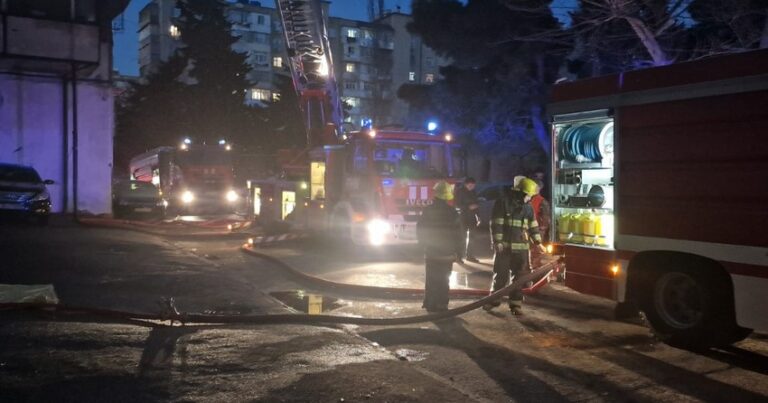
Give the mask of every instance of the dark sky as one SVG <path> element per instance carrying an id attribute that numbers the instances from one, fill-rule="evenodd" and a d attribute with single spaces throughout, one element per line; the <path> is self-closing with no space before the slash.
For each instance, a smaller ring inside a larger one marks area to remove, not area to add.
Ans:
<path id="1" fill-rule="evenodd" d="M 123 15 L 124 29 L 114 33 L 114 66 L 121 74 L 134 76 L 138 75 L 138 12 L 151 0 L 132 0 Z M 367 0 L 332 0 L 330 11 L 330 16 L 361 20 L 367 20 Z M 386 8 L 395 10 L 398 5 L 404 13 L 409 13 L 411 0 L 385 0 Z M 555 0 L 553 9 L 556 15 L 563 15 L 576 0 Z M 274 7 L 274 0 L 261 0 L 262 4 L 268 7 Z"/>

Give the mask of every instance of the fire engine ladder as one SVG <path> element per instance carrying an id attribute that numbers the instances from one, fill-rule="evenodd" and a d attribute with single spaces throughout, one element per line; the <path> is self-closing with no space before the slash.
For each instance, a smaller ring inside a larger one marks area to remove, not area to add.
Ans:
<path id="1" fill-rule="evenodd" d="M 307 133 L 308 147 L 337 142 L 342 120 L 342 110 L 336 82 L 323 12 L 320 0 L 276 0 L 276 5 L 281 19 L 293 83 L 300 100 L 300 107 L 304 114 Z"/>

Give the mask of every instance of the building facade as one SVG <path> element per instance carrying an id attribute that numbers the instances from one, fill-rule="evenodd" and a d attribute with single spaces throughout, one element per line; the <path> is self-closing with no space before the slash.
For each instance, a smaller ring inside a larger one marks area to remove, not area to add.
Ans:
<path id="1" fill-rule="evenodd" d="M 33 166 L 44 179 L 50 179 L 56 182 L 48 187 L 54 212 L 86 211 L 95 214 L 110 213 L 114 123 L 113 93 L 111 84 L 112 62 L 112 19 L 125 9 L 130 0 L 75 0 L 45 1 L 5 0 L 0 3 L 0 47 L 0 162 Z"/>
<path id="2" fill-rule="evenodd" d="M 356 129 L 370 121 L 377 126 L 397 124 L 403 122 L 408 114 L 408 104 L 397 97 L 397 90 L 402 84 L 430 85 L 438 79 L 439 67 L 449 63 L 423 44 L 419 37 L 408 32 L 406 26 L 412 16 L 398 12 L 388 13 L 372 22 L 329 17 L 326 23 L 340 95 L 348 107 L 346 121 L 350 129 Z M 227 13 L 234 34 L 241 38 L 232 46 L 235 51 L 247 54 L 252 70 L 249 76 L 252 86 L 247 92 L 246 101 L 259 106 L 280 98 L 276 83 L 279 74 L 288 77 L 284 39 L 278 13 L 274 7 L 267 7 L 256 1 L 239 0 L 230 4 Z M 174 0 L 153 0 L 140 12 L 139 21 L 139 59 L 141 76 L 145 76 L 159 64 L 167 60 L 179 45 L 179 32 L 173 20 L 178 16 Z M 327 16 L 330 2 L 323 3 Z"/>

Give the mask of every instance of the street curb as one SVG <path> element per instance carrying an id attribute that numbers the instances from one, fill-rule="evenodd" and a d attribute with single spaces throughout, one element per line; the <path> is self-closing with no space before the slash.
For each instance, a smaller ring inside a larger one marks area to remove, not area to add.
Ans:
<path id="1" fill-rule="evenodd" d="M 214 231 L 187 233 L 175 233 L 152 228 L 156 225 L 143 223 L 139 224 L 135 222 L 120 220 L 109 220 L 101 218 L 80 218 L 76 221 L 81 225 L 94 228 L 122 229 L 158 236 L 177 239 L 241 239 L 254 235 L 248 233 L 225 231 Z"/>

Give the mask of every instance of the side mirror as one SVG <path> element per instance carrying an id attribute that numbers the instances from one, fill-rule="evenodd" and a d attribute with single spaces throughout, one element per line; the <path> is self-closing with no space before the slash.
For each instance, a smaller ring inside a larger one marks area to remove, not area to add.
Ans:
<path id="1" fill-rule="evenodd" d="M 55 184 L 55 181 L 54 181 L 50 179 L 47 179 L 43 181 L 44 184 L 49 185 Z"/>

